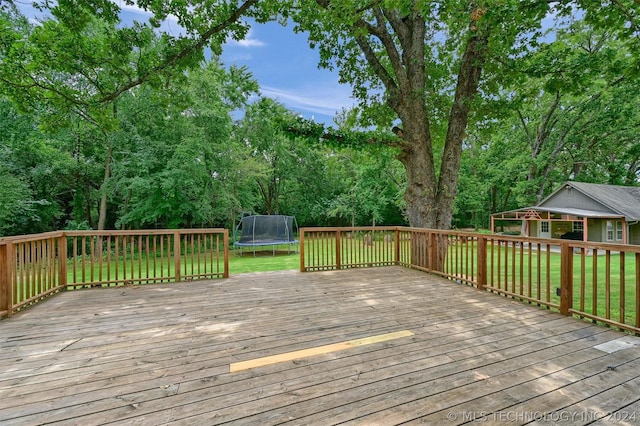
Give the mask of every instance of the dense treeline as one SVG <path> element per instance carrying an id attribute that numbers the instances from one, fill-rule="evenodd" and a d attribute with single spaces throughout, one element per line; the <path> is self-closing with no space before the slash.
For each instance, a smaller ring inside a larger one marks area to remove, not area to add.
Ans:
<path id="1" fill-rule="evenodd" d="M 411 223 L 407 210 L 408 175 L 415 177 L 405 161 L 407 142 L 385 130 L 375 132 L 357 130 L 377 123 L 370 114 L 377 110 L 387 124 L 390 112 L 374 105 L 340 116 L 337 130 L 310 132 L 294 113 L 271 99 L 261 97 L 249 70 L 224 66 L 215 59 L 207 60 L 196 50 L 175 60 L 177 44 L 146 27 L 134 31 L 119 27 L 117 19 L 108 13 L 63 15 L 43 25 L 33 26 L 12 7 L 2 7 L 0 15 L 0 236 L 79 228 L 114 229 L 233 226 L 243 212 L 292 214 L 301 225 L 358 225 Z M 640 105 L 637 11 L 632 5 L 623 15 L 624 23 L 599 15 L 559 13 L 554 28 L 528 35 L 536 40 L 518 53 L 497 50 L 478 81 L 478 91 L 486 96 L 471 107 L 463 139 L 452 225 L 459 227 L 487 227 L 491 213 L 535 204 L 566 179 L 635 186 L 638 182 L 640 163 Z M 426 94 L 436 152 L 446 130 L 449 87 L 443 85 L 442 92 Z M 433 69 L 431 78 L 445 80 L 446 68 Z M 444 161 L 435 155 L 436 166 Z"/>
<path id="2" fill-rule="evenodd" d="M 43 131 L 38 114 L 20 114 L 6 98 L 0 101 L 0 232 L 4 235 L 40 232 L 57 229 L 99 228 L 101 197 L 106 193 L 105 229 L 117 229 L 233 226 L 243 212 L 294 214 L 301 225 L 359 225 L 377 223 L 404 223 L 401 203 L 402 170 L 389 153 L 379 151 L 375 154 L 345 149 L 338 151 L 292 138 L 278 127 L 277 122 L 293 113 L 266 97 L 249 103 L 244 97 L 240 106 L 231 102 L 222 89 L 228 84 L 232 90 L 239 82 L 226 80 L 231 76 L 213 61 L 191 73 L 186 85 L 170 91 L 139 87 L 120 97 L 117 103 L 117 126 L 104 133 L 77 119 L 60 129 Z M 239 107 L 245 108 L 244 118 L 234 121 L 232 112 Z M 248 74 L 242 74 L 243 83 L 255 86 Z M 105 179 L 106 166 L 110 171 Z"/>

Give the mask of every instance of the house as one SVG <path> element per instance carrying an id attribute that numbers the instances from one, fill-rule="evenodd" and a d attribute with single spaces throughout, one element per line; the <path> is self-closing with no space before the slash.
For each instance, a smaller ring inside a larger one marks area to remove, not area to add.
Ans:
<path id="1" fill-rule="evenodd" d="M 524 235 L 533 237 L 570 239 L 574 240 L 628 244 L 640 244 L 640 187 L 633 187 L 576 182 L 568 181 L 537 205 L 516 210 L 493 214 L 491 220 L 492 233 L 495 228 L 495 222 L 504 220 L 521 221 Z"/>

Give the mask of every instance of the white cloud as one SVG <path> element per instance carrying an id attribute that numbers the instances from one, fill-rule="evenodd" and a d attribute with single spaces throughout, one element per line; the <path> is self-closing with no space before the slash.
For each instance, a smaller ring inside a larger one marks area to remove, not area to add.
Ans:
<path id="1" fill-rule="evenodd" d="M 227 44 L 231 46 L 237 46 L 245 48 L 259 47 L 263 47 L 267 45 L 266 43 L 261 40 L 252 37 L 253 33 L 253 29 L 250 29 L 243 40 L 235 40 L 231 39 L 227 40 Z"/>
<path id="2" fill-rule="evenodd" d="M 126 4 L 123 0 L 119 0 L 115 2 L 120 8 L 121 10 L 126 11 L 124 10 L 129 11 L 133 13 L 137 13 L 146 15 L 147 16 L 151 16 L 151 13 L 136 5 L 137 4 L 129 5 L 131 4 Z"/>
<path id="3" fill-rule="evenodd" d="M 224 61 L 225 63 L 236 64 L 240 62 L 247 62 L 253 59 L 253 56 L 249 53 L 229 53 L 228 51 L 224 51 Z"/>
<path id="4" fill-rule="evenodd" d="M 121 17 L 126 16 L 131 16 L 133 20 L 136 20 L 144 22 L 148 21 L 153 15 L 152 13 L 136 5 L 131 5 L 127 4 L 122 0 L 117 0 L 116 3 L 121 9 Z M 178 24 L 178 18 L 173 15 L 168 15 L 167 18 L 162 21 L 158 32 L 165 32 L 175 36 L 184 35 L 185 32 L 183 27 Z"/>
<path id="5" fill-rule="evenodd" d="M 326 115 L 332 116 L 344 108 L 350 108 L 356 103 L 351 97 L 351 91 L 349 87 L 345 86 L 338 86 L 332 84 L 325 86 L 315 85 L 312 87 L 302 87 L 295 91 L 288 89 L 282 89 L 266 86 L 261 86 L 261 91 L 262 95 L 273 98 L 281 102 L 290 109 L 294 109 Z"/>
<path id="6" fill-rule="evenodd" d="M 265 43 L 257 39 L 250 39 L 248 38 L 243 40 L 237 41 L 233 40 L 233 42 L 239 46 L 248 48 L 253 47 L 262 47 L 266 45 Z"/>

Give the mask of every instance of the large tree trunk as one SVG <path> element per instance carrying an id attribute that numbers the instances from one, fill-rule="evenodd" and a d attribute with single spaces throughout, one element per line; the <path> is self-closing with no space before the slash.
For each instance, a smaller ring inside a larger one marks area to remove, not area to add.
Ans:
<path id="1" fill-rule="evenodd" d="M 398 113 L 404 127 L 402 134 L 406 144 L 398 159 L 405 165 L 407 173 L 407 188 L 405 196 L 407 203 L 407 214 L 411 226 L 438 229 L 449 229 L 451 225 L 455 198 L 457 191 L 462 150 L 462 144 L 466 133 L 472 101 L 477 92 L 488 39 L 478 34 L 472 25 L 460 66 L 453 105 L 451 107 L 439 176 L 435 172 L 434 159 L 426 107 L 423 97 L 414 95 L 424 89 L 422 78 L 415 78 L 413 74 L 418 72 L 407 67 L 407 80 L 410 90 L 406 93 L 402 93 L 397 105 L 391 104 Z"/>
<path id="2" fill-rule="evenodd" d="M 405 194 L 406 212 L 410 226 L 424 228 L 436 228 L 435 212 L 437 183 L 432 161 L 430 137 L 423 127 L 417 126 L 412 130 L 412 120 L 407 118 L 406 132 L 404 137 L 408 145 L 398 157 L 405 167 L 407 175 L 407 186 Z"/>
<path id="3" fill-rule="evenodd" d="M 110 177 L 111 169 L 111 165 L 113 146 L 110 138 L 108 138 L 108 143 L 106 155 L 104 174 L 104 178 L 100 190 L 101 195 L 100 199 L 99 214 L 98 226 L 98 230 L 104 230 L 106 225 L 107 210 L 108 194 L 108 188 L 107 188 Z"/>

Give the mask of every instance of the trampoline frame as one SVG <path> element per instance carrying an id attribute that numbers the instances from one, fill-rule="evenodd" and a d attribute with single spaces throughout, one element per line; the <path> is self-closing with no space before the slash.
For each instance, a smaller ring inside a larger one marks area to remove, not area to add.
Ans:
<path id="1" fill-rule="evenodd" d="M 261 247 L 272 246 L 272 254 L 275 255 L 277 245 L 288 245 L 287 253 L 290 254 L 292 244 L 296 253 L 299 251 L 294 248 L 300 242 L 294 238 L 292 239 L 265 239 L 265 238 L 257 240 L 255 238 L 250 241 L 252 242 L 240 242 L 239 232 L 242 232 L 241 227 L 246 219 L 254 219 L 254 224 L 253 229 L 255 235 L 255 221 L 262 217 L 267 217 L 271 219 L 281 217 L 285 226 L 285 233 L 293 237 L 298 228 L 297 222 L 295 216 L 281 215 L 250 215 L 246 216 L 243 216 L 235 229 L 233 239 L 233 246 L 241 248 L 241 255 L 243 255 L 245 247 L 253 247 L 253 254 L 256 255 L 256 247 Z M 292 226 L 290 230 L 287 220 L 290 218 Z"/>

